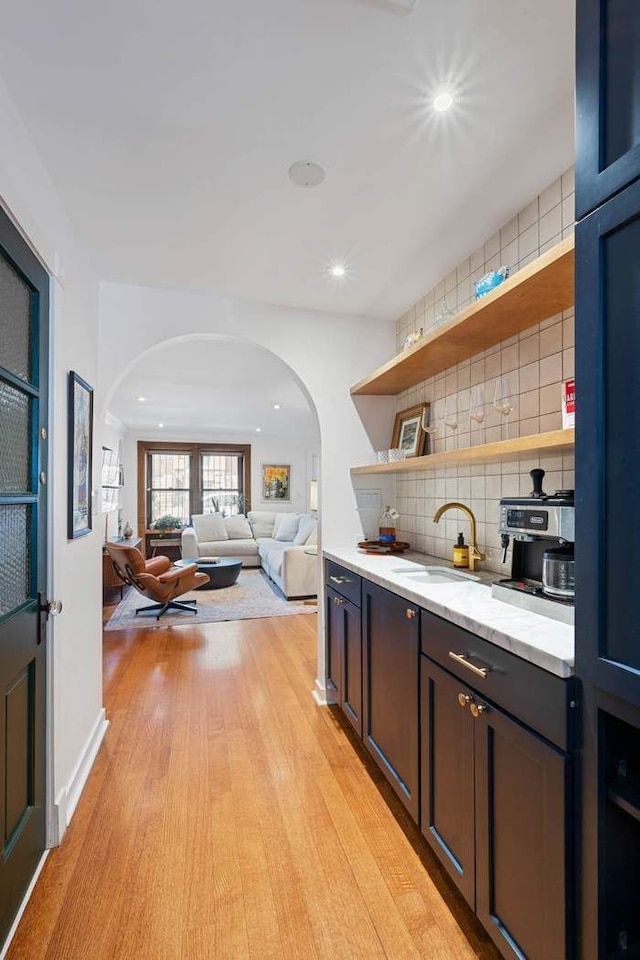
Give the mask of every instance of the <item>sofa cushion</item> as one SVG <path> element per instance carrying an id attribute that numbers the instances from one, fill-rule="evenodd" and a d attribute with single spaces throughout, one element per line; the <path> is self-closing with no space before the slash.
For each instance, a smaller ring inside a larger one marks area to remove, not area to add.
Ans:
<path id="1" fill-rule="evenodd" d="M 274 526 L 273 535 L 273 539 L 286 542 L 293 542 L 298 530 L 300 518 L 299 514 L 286 513 L 282 513 L 277 515 Z"/>
<path id="2" fill-rule="evenodd" d="M 316 530 L 317 521 L 314 517 L 302 516 L 300 519 L 298 530 L 293 542 L 296 545 L 304 545 L 306 544 L 311 533 Z"/>
<path id="3" fill-rule="evenodd" d="M 276 543 L 272 538 L 261 538 L 257 540 L 258 553 L 261 559 L 266 562 L 269 552 L 277 545 L 281 550 L 284 545 L 280 542 Z"/>
<path id="4" fill-rule="evenodd" d="M 199 541 L 199 557 L 210 556 L 240 557 L 253 556 L 258 557 L 258 551 L 256 542 L 253 538 L 241 540 L 207 541 Z"/>
<path id="5" fill-rule="evenodd" d="M 276 513 L 273 511 L 250 511 L 247 516 L 253 532 L 253 536 L 257 539 L 262 538 L 271 538 L 273 535 L 273 530 Z"/>
<path id="6" fill-rule="evenodd" d="M 240 515 L 228 517 L 224 519 L 224 524 L 230 539 L 249 539 L 253 538 L 253 533 L 250 525 L 247 519 L 244 515 Z"/>
<path id="7" fill-rule="evenodd" d="M 271 549 L 268 554 L 266 560 L 267 565 L 270 571 L 276 575 L 281 577 L 283 565 L 284 548 L 276 548 Z"/>
<path id="8" fill-rule="evenodd" d="M 218 513 L 211 514 L 195 515 L 192 518 L 192 524 L 195 530 L 198 541 L 220 541 L 229 539 L 222 515 Z"/>

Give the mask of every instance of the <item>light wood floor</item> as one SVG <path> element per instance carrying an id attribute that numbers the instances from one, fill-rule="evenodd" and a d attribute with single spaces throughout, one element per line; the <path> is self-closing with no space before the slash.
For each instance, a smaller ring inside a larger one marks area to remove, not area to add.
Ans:
<path id="1" fill-rule="evenodd" d="M 105 634 L 105 700 L 111 725 L 62 847 L 51 853 L 8 954 L 8 960 L 130 960 L 217 960 L 327 958 L 334 960 L 432 958 L 442 960 L 496 959 L 493 947 L 422 842 L 419 833 L 335 710 L 318 708 L 311 696 L 315 672 L 315 616 L 305 616 Z"/>

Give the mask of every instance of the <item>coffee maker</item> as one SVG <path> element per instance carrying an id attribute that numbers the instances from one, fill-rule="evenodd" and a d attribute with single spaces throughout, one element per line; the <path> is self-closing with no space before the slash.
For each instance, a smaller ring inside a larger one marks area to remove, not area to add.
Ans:
<path id="1" fill-rule="evenodd" d="M 559 490 L 547 495 L 542 488 L 544 471 L 536 468 L 530 472 L 533 489 L 528 497 L 500 499 L 499 529 L 505 561 L 511 538 L 513 542 L 511 576 L 494 584 L 492 592 L 495 598 L 566 623 L 574 623 L 575 567 L 573 551 L 575 538 L 574 490 Z"/>

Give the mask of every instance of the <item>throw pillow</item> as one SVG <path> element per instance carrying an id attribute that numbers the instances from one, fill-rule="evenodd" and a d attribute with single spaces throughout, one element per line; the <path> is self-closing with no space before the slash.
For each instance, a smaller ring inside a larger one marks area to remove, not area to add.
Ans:
<path id="1" fill-rule="evenodd" d="M 312 518 L 303 516 L 300 520 L 298 531 L 293 541 L 294 545 L 305 545 L 311 532 L 316 529 L 317 522 L 315 518 Z"/>
<path id="2" fill-rule="evenodd" d="M 283 513 L 277 515 L 274 526 L 273 539 L 286 542 L 292 542 L 296 535 L 298 528 L 300 519 L 299 514 L 293 514 Z"/>
<path id="3" fill-rule="evenodd" d="M 245 516 L 241 514 L 225 518 L 224 523 L 229 539 L 251 539 L 253 536 L 251 528 Z"/>
<path id="4" fill-rule="evenodd" d="M 257 539 L 262 538 L 272 538 L 274 523 L 276 515 L 274 511 L 250 511 L 248 514 L 248 520 L 251 526 L 253 532 L 253 536 Z"/>
<path id="5" fill-rule="evenodd" d="M 318 541 L 317 536 L 317 524 L 315 528 L 311 533 L 308 538 L 305 545 L 310 546 L 317 545 Z"/>
<path id="6" fill-rule="evenodd" d="M 219 513 L 211 513 L 213 514 L 196 515 L 192 517 L 192 521 L 198 541 L 211 542 L 225 540 L 229 539 L 222 515 Z"/>

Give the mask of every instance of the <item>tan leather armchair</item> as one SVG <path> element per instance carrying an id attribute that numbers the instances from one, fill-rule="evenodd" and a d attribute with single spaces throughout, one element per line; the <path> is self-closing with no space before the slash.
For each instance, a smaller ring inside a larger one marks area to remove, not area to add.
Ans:
<path id="1" fill-rule="evenodd" d="M 105 548 L 113 562 L 116 573 L 125 584 L 133 586 L 143 595 L 157 602 L 137 609 L 135 613 L 158 610 L 157 620 L 169 609 L 180 609 L 197 613 L 195 599 L 180 601 L 175 599 L 209 582 L 208 574 L 199 572 L 195 563 L 182 567 L 173 566 L 168 558 L 163 556 L 145 560 L 138 548 L 106 542 Z"/>

